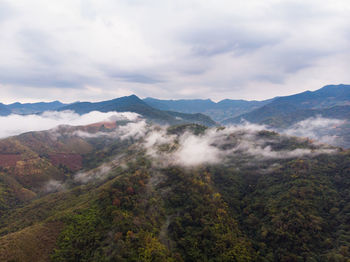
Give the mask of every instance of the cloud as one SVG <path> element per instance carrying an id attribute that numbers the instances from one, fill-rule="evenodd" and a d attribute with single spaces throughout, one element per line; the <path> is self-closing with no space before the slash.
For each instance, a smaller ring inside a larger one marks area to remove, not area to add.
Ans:
<path id="1" fill-rule="evenodd" d="M 95 138 L 99 137 L 114 138 L 123 140 L 132 139 L 138 139 L 145 136 L 145 134 L 147 131 L 147 124 L 145 120 L 138 119 L 138 121 L 131 120 L 133 119 L 131 118 L 127 119 L 130 121 L 134 121 L 135 122 L 128 123 L 125 125 L 117 126 L 114 130 L 110 130 L 107 132 L 101 131 L 93 133 L 85 131 L 80 130 L 74 131 L 74 132 L 70 134 L 74 136 L 79 136 L 85 138 Z"/>
<path id="2" fill-rule="evenodd" d="M 48 111 L 38 115 L 17 115 L 13 114 L 8 116 L 0 116 L 0 138 L 17 135 L 25 132 L 34 131 L 39 131 L 54 128 L 60 125 L 71 125 L 75 126 L 80 125 L 86 125 L 98 122 L 107 121 L 128 120 L 133 121 L 138 119 L 139 115 L 135 113 L 125 112 L 126 113 L 110 112 L 106 113 L 94 111 L 87 114 L 81 115 L 75 113 L 71 111 Z M 141 125 L 139 121 L 136 125 Z M 133 135 L 137 135 L 134 132 Z"/>
<path id="3" fill-rule="evenodd" d="M 218 0 L 214 2 L 193 0 L 165 1 L 71 1 L 65 0 L 52 2 L 49 6 L 44 0 L 22 1 L 0 1 L 0 23 L 1 27 L 0 44 L 0 86 L 2 93 L 2 102 L 58 99 L 69 102 L 85 99 L 95 101 L 135 93 L 141 96 L 153 96 L 161 98 L 192 98 L 196 97 L 217 99 L 232 98 L 262 99 L 299 92 L 308 89 L 314 90 L 328 83 L 350 82 L 350 77 L 346 69 L 350 67 L 350 44 L 348 15 L 350 6 L 347 0 L 323 1 L 241 1 Z"/>
<path id="4" fill-rule="evenodd" d="M 205 137 L 199 136 L 199 137 L 189 133 L 185 133 L 180 139 L 180 146 L 178 150 L 174 154 L 175 159 L 175 163 L 182 165 L 189 166 L 199 165 L 204 163 L 208 164 L 212 164 L 220 162 L 221 153 L 220 149 L 211 145 L 211 141 Z"/>
<path id="5" fill-rule="evenodd" d="M 43 190 L 48 193 L 50 193 L 65 190 L 67 187 L 65 183 L 61 181 L 53 180 L 49 180 L 45 185 Z"/>
<path id="6" fill-rule="evenodd" d="M 341 144 L 341 138 L 337 134 L 337 130 L 336 128 L 342 125 L 346 122 L 345 120 L 325 118 L 321 116 L 312 117 L 296 123 L 290 127 L 286 129 L 280 131 L 285 134 L 293 136 L 306 137 L 322 143 L 332 144 L 333 145 L 337 145 Z"/>
<path id="7" fill-rule="evenodd" d="M 106 178 L 111 170 L 112 169 L 111 166 L 107 165 L 108 164 L 104 164 L 99 167 L 95 169 L 85 172 L 78 172 L 78 173 L 74 175 L 74 181 L 76 182 L 85 184 L 86 183 L 97 180 L 102 180 Z"/>
<path id="8" fill-rule="evenodd" d="M 178 135 L 171 135 L 167 134 L 166 129 L 158 127 L 157 129 L 149 130 L 146 134 L 142 146 L 146 148 L 148 155 L 152 157 L 156 165 L 179 165 L 187 167 L 196 166 L 206 164 L 226 163 L 232 161 L 242 160 L 247 157 L 251 160 L 260 161 L 270 159 L 284 159 L 335 153 L 337 150 L 329 146 L 312 144 L 308 141 L 309 145 L 306 149 L 304 145 L 307 140 L 302 138 L 293 141 L 298 148 L 289 149 L 286 142 L 290 137 L 283 135 L 279 135 L 271 131 L 265 131 L 265 126 L 246 124 L 223 128 L 211 128 L 207 130 L 202 134 L 196 135 L 188 131 Z"/>
<path id="9" fill-rule="evenodd" d="M 4 1 L 0 1 L 0 25 L 2 21 L 5 21 L 13 16 L 14 11 L 10 4 L 8 2 Z"/>
<path id="10" fill-rule="evenodd" d="M 280 135 L 275 132 L 266 130 L 265 126 L 257 125 L 246 122 L 240 125 L 216 128 L 209 128 L 200 134 L 195 134 L 189 129 L 176 133 L 169 132 L 168 126 L 149 125 L 134 114 L 125 114 L 116 114 L 109 116 L 109 119 L 126 118 L 131 121 L 125 125 L 117 125 L 115 129 L 104 132 L 102 131 L 94 133 L 71 131 L 67 128 L 65 135 L 79 136 L 87 138 L 102 137 L 108 137 L 114 139 L 131 139 L 133 147 L 145 152 L 152 160 L 152 164 L 157 167 L 165 167 L 174 165 L 189 168 L 205 165 L 218 164 L 222 165 L 249 166 L 261 161 L 277 160 L 317 156 L 321 154 L 332 154 L 339 151 L 335 148 L 323 144 L 315 143 L 305 138 L 297 138 L 286 135 Z M 73 183 L 82 184 L 107 179 L 115 168 L 120 167 L 124 168 L 126 162 L 130 159 L 127 154 L 122 153 L 114 156 L 114 159 L 104 163 L 98 167 L 91 170 L 80 171 L 73 175 Z M 69 187 L 68 183 L 52 180 L 43 187 L 46 192 L 54 192 L 64 190 Z M 298 124 L 302 127 L 311 123 L 316 127 L 324 127 L 326 120 L 319 117 Z M 259 172 L 268 173 L 279 167 L 275 162 L 268 167 L 262 168 Z M 51 119 L 62 118 L 59 112 L 48 112 Z M 340 123 L 336 121 L 331 122 L 335 125 Z"/>

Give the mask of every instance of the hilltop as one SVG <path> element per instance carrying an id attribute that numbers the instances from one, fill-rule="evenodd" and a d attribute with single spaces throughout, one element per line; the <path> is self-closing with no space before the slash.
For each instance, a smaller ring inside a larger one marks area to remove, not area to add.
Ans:
<path id="1" fill-rule="evenodd" d="M 179 125 L 168 127 L 153 125 L 141 119 L 133 121 L 120 121 L 76 127 L 64 126 L 48 131 L 27 133 L 19 136 L 1 140 L 1 153 L 9 156 L 1 163 L 0 218 L 0 260 L 18 261 L 268 261 L 297 261 L 311 259 L 318 261 L 346 260 L 349 255 L 349 214 L 350 152 L 304 139 L 284 135 L 247 126 L 224 128 L 210 128 L 195 124 Z"/>

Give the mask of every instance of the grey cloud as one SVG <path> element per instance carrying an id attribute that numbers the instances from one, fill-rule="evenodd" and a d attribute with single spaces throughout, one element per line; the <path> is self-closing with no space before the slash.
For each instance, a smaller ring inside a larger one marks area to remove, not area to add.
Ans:
<path id="1" fill-rule="evenodd" d="M 350 82 L 350 76 L 345 69 L 350 66 L 348 9 L 348 1 L 339 0 L 338 5 L 312 0 L 307 2 L 283 1 L 246 1 L 242 2 L 218 0 L 215 4 L 211 1 L 181 1 L 173 5 L 159 1 L 101 1 L 59 2 L 51 3 L 49 8 L 42 2 L 34 0 L 32 6 L 17 0 L 13 0 L 10 7 L 16 15 L 11 20 L 7 18 L 8 3 L 0 2 L 1 39 L 0 44 L 0 84 L 8 86 L 8 97 L 13 97 L 37 86 L 40 93 L 44 88 L 55 88 L 56 99 L 64 100 L 68 95 L 73 100 L 104 98 L 133 93 L 164 98 L 205 98 L 222 99 L 226 98 L 263 99 L 300 92 L 307 89 L 314 90 L 332 82 Z M 67 95 L 68 89 L 60 93 L 56 91 L 67 87 L 71 89 Z M 8 19 L 6 23 L 1 23 L 1 19 Z"/>
<path id="2" fill-rule="evenodd" d="M 150 76 L 139 74 L 123 74 L 117 75 L 118 74 L 112 76 L 118 78 L 119 78 L 125 81 L 130 82 L 146 84 L 149 84 L 162 83 L 163 81 L 159 79 L 154 78 Z"/>
<path id="3" fill-rule="evenodd" d="M 32 29 L 24 29 L 17 33 L 17 37 L 19 45 L 23 49 L 24 53 L 33 58 L 35 62 L 38 62 L 47 66 L 55 66 L 61 63 L 62 56 L 53 48 L 53 43 L 54 39 L 48 34 L 43 31 Z"/>
<path id="4" fill-rule="evenodd" d="M 113 67 L 108 65 L 96 65 L 99 69 L 100 70 L 108 77 L 119 80 L 132 83 L 149 84 L 156 84 L 165 82 L 160 78 L 160 77 L 156 75 L 158 73 L 154 72 L 153 71 L 152 73 L 150 69 L 146 69 L 143 71 L 127 71 L 122 68 Z"/>
<path id="5" fill-rule="evenodd" d="M 64 72 L 60 73 L 51 68 L 46 71 L 39 67 L 35 67 L 34 64 L 32 69 L 22 68 L 5 67 L 0 66 L 0 84 L 9 84 L 17 87 L 21 85 L 24 89 L 27 86 L 35 87 L 40 88 L 44 88 L 48 89 L 52 87 L 67 88 L 82 88 L 86 84 L 92 84 L 96 83 L 98 79 L 95 79 L 85 75 L 74 74 L 69 72 Z"/>
<path id="6" fill-rule="evenodd" d="M 0 1 L 0 23 L 6 20 L 12 16 L 15 12 L 12 6 L 6 1 Z"/>
<path id="7" fill-rule="evenodd" d="M 264 46 L 275 44 L 280 39 L 276 36 L 265 34 L 254 29 L 249 28 L 235 27 L 225 25 L 224 27 L 219 24 L 215 27 L 205 28 L 193 28 L 183 36 L 183 41 L 191 46 L 192 54 L 200 56 L 212 56 L 220 54 L 229 53 L 233 52 L 236 55 L 241 55 L 247 52 L 251 52 Z"/>

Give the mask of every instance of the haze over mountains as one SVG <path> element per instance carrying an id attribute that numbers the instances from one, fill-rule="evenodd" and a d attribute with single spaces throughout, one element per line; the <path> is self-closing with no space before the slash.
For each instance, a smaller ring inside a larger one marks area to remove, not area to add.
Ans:
<path id="1" fill-rule="evenodd" d="M 0 104 L 0 114 L 7 117 L 12 114 L 27 115 L 40 114 L 46 111 L 57 111 L 62 112 L 68 110 L 81 115 L 95 111 L 104 112 L 134 112 L 151 121 L 162 124 L 168 124 L 195 123 L 207 126 L 220 125 L 234 125 L 245 121 L 262 125 L 274 130 L 291 134 L 308 136 L 314 139 L 318 139 L 324 142 L 346 147 L 350 146 L 350 123 L 350 85 L 329 85 L 313 92 L 309 91 L 289 96 L 272 98 L 268 100 L 260 101 L 231 100 L 227 99 L 215 103 L 209 99 L 205 100 L 200 99 L 192 100 L 163 100 L 152 98 L 141 99 L 134 95 L 101 102 L 78 102 L 71 104 L 64 104 L 58 101 L 47 103 L 20 104 L 16 103 L 8 105 Z M 304 125 L 307 119 L 310 128 L 314 128 L 308 133 L 301 133 L 300 125 Z M 321 136 L 328 139 L 320 139 Z"/>
<path id="2" fill-rule="evenodd" d="M 202 113 L 207 115 L 217 122 L 228 123 L 236 123 L 244 119 L 251 122 L 260 123 L 269 123 L 273 124 L 272 118 L 289 117 L 299 121 L 305 117 L 314 116 L 318 114 L 325 114 L 325 116 L 345 118 L 349 116 L 346 113 L 350 104 L 350 85 L 329 85 L 315 91 L 306 91 L 302 93 L 289 96 L 272 98 L 264 101 L 253 101 L 225 99 L 216 103 L 209 99 L 205 100 L 201 99 L 187 100 L 164 100 L 152 98 L 145 98 L 143 101 L 134 95 L 111 100 L 93 103 L 89 102 L 78 102 L 71 104 L 64 104 L 58 101 L 46 103 L 30 103 L 22 104 L 17 102 L 9 105 L 0 104 L 0 115 L 19 114 L 29 114 L 38 113 L 50 110 L 72 110 L 77 113 L 82 114 L 94 111 L 106 112 L 113 111 L 118 111 L 123 112 L 128 111 L 138 113 L 151 118 L 155 118 L 160 114 L 159 110 L 164 111 L 173 111 L 192 114 L 195 113 Z M 292 114 L 298 111 L 298 118 L 295 118 Z M 292 124 L 292 121 L 286 119 L 286 124 Z M 338 108 L 339 114 L 336 113 Z"/>
<path id="3" fill-rule="evenodd" d="M 317 261 L 345 261 L 349 254 L 349 194 L 350 176 L 349 170 L 350 152 L 313 142 L 307 139 L 286 136 L 264 130 L 262 126 L 250 125 L 221 128 L 210 128 L 194 124 L 167 126 L 154 125 L 133 116 L 120 114 L 112 121 L 82 126 L 62 126 L 48 131 L 32 132 L 0 140 L 0 261 L 148 261 L 240 261 L 300 261 L 310 259 Z"/>
<path id="4" fill-rule="evenodd" d="M 309 91 L 306 91 L 302 93 L 289 96 L 281 97 L 275 99 L 271 102 L 259 108 L 231 119 L 226 119 L 223 123 L 236 123 L 244 119 L 251 122 L 258 123 L 264 123 L 272 125 L 289 125 L 304 119 L 318 114 L 327 117 L 337 118 L 338 117 L 342 119 L 349 118 L 350 114 L 350 85 L 329 85 L 313 92 Z"/>
<path id="5" fill-rule="evenodd" d="M 53 101 L 55 102 L 49 102 L 29 103 L 22 103 L 24 104 L 17 102 L 12 104 L 6 105 L 0 103 L 0 116 L 5 116 L 11 114 L 23 114 L 23 115 L 40 113 L 46 111 L 54 111 L 66 105 L 58 101 Z"/>
<path id="6" fill-rule="evenodd" d="M 228 118 L 238 116 L 244 113 L 249 112 L 262 106 L 270 102 L 272 100 L 258 101 L 234 100 L 227 99 L 223 100 L 216 103 L 209 99 L 205 100 L 198 99 L 192 100 L 163 100 L 152 98 L 145 98 L 144 101 L 153 107 L 163 110 L 170 110 L 187 113 L 201 113 L 205 114 L 209 116 L 216 121 L 220 121 L 219 122 Z"/>

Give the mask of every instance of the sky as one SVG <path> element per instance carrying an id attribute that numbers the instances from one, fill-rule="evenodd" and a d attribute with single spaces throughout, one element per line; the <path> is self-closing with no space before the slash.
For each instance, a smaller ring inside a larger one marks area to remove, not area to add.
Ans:
<path id="1" fill-rule="evenodd" d="M 133 94 L 143 97 L 170 99 L 210 98 L 215 101 L 227 98 L 257 100 L 318 89 L 327 84 L 350 84 L 350 0 L 310 0 L 306 1 L 256 0 L 239 1 L 235 0 L 90 0 L 16 0 L 6 1 L 0 0 L 0 103 L 60 100 L 64 102 L 83 101 L 98 101 Z"/>

